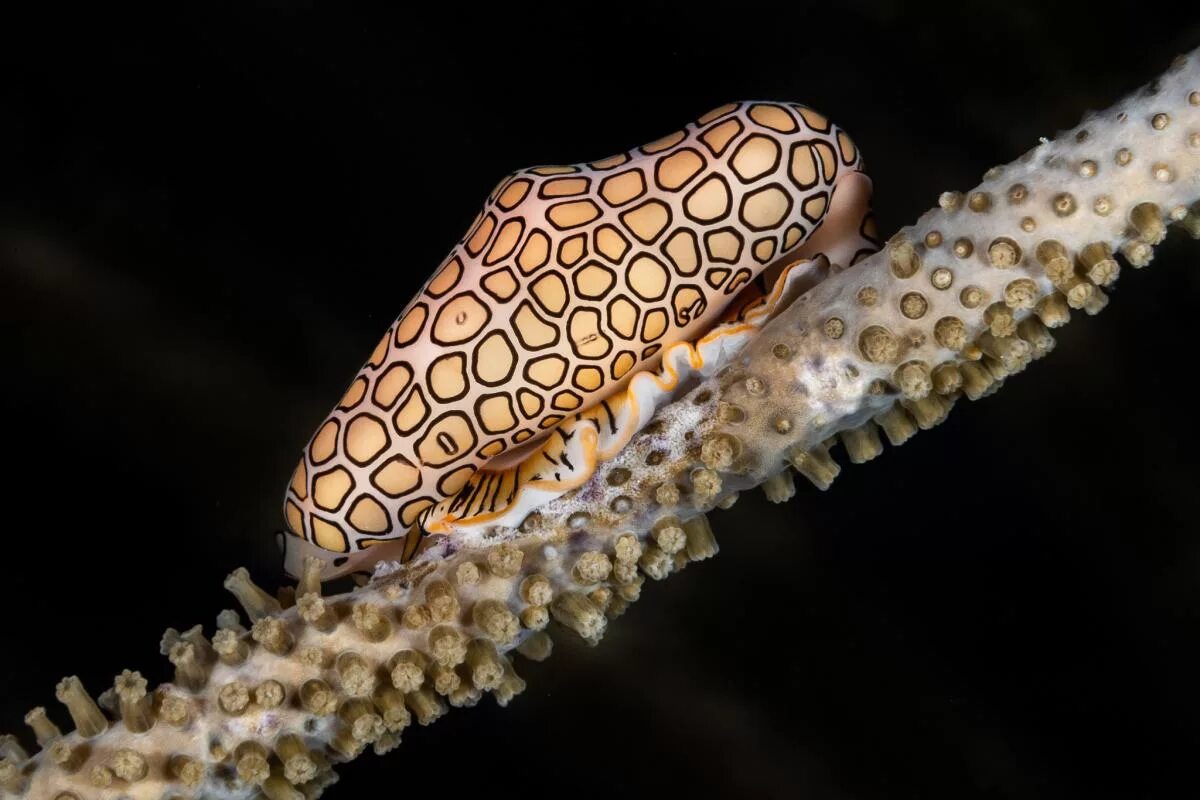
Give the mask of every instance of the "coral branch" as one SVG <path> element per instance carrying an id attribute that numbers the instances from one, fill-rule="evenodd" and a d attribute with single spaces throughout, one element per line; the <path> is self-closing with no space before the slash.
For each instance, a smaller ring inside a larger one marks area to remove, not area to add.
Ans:
<path id="1" fill-rule="evenodd" d="M 486 551 L 439 549 L 348 594 L 324 598 L 310 569 L 289 608 L 262 592 L 239 570 L 225 583 L 247 609 L 250 630 L 224 612 L 211 643 L 196 629 L 167 633 L 162 646 L 176 668 L 176 680 L 149 693 L 140 674 L 123 672 L 98 704 L 73 676 L 60 682 L 58 693 L 77 729 L 64 735 L 36 708 L 27 717 L 41 750 L 30 757 L 11 736 L 0 741 L 0 785 L 8 795 L 46 800 L 185 797 L 296 799 L 317 797 L 334 779 L 331 764 L 354 758 L 369 746 L 381 753 L 393 749 L 411 722 L 428 725 L 452 707 L 472 706 L 488 691 L 504 706 L 525 687 L 509 659 L 514 652 L 539 661 L 550 654 L 550 620 L 590 642 L 600 640 L 610 620 L 638 598 L 645 576 L 658 580 L 717 551 L 704 511 L 729 505 L 737 491 L 761 484 L 774 502 L 793 495 L 791 469 L 826 489 L 840 471 L 829 450 L 840 442 L 852 464 L 863 461 L 941 421 L 959 396 L 984 397 L 1054 346 L 1048 330 L 1066 322 L 1073 310 L 1093 314 L 1102 309 L 1118 272 L 1117 253 L 1135 268 L 1148 264 L 1170 221 L 1200 233 L 1200 216 L 1189 209 L 1200 196 L 1200 55 L 1180 59 L 1157 84 L 989 175 L 968 194 L 947 192 L 937 208 L 893 238 L 883 252 L 820 283 L 764 328 L 735 364 L 667 408 L 581 488 L 544 505 L 517 530 L 496 529 L 497 545 Z M 118 719 L 108 720 L 99 706 L 112 706 Z"/>

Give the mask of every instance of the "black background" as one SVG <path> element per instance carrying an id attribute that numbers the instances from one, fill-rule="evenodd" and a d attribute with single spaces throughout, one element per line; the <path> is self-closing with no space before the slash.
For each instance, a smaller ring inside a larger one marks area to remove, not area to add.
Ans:
<path id="1" fill-rule="evenodd" d="M 534 9 L 503 4 L 483 13 L 464 3 L 370 12 L 295 2 L 154 12 L 65 8 L 0 21 L 0 416 L 3 432 L 0 729 L 18 730 L 25 709 L 52 701 L 54 682 L 75 671 L 97 692 L 126 666 L 166 679 L 156 642 L 164 627 L 192 625 L 231 605 L 220 579 L 239 564 L 273 587 L 280 579 L 272 535 L 294 457 L 392 319 L 461 233 L 498 177 L 518 166 L 591 160 L 652 139 L 728 99 L 791 99 L 818 107 L 849 130 L 866 155 L 882 233 L 914 220 L 944 189 L 969 189 L 982 173 L 1157 75 L 1175 54 L 1200 44 L 1200 25 L 1148 3 L 849 4 L 796 2 L 785 7 L 570 3 Z M 659 796 L 853 798 L 1170 798 L 1194 795 L 1200 730 L 1200 547 L 1196 535 L 1195 330 L 1199 248 L 1176 232 L 1148 270 L 1126 270 L 1110 309 L 1060 331 L 1058 350 L 983 403 L 961 403 L 947 423 L 864 467 L 848 468 L 827 494 L 806 487 L 785 507 L 754 496 L 713 517 L 723 554 L 649 589 L 596 650 L 562 638 L 549 662 L 517 665 L 531 688 L 505 711 L 490 701 L 408 734 L 399 752 L 347 766 L 331 797 L 508 791 L 579 798 Z"/>

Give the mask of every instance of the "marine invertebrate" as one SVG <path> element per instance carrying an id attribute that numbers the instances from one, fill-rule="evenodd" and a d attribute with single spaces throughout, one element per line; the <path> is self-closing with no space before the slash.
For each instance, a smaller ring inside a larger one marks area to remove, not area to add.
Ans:
<path id="1" fill-rule="evenodd" d="M 618 451 L 658 406 L 696 375 L 713 372 L 788 298 L 821 276 L 811 257 L 822 255 L 847 266 L 875 249 L 861 155 L 846 133 L 813 109 L 792 103 L 748 102 L 721 105 L 680 130 L 636 149 L 587 163 L 531 167 L 501 179 L 467 232 L 384 335 L 331 414 L 319 424 L 293 475 L 284 500 L 286 565 L 298 576 L 304 555 L 320 557 L 328 578 L 388 557 L 406 561 L 416 553 L 425 535 L 518 521 L 540 503 L 586 481 L 596 461 Z"/>
<path id="2" fill-rule="evenodd" d="M 546 654 L 549 617 L 592 641 L 637 593 L 645 576 L 659 578 L 716 550 L 711 530 L 700 513 L 760 480 L 775 498 L 789 494 L 786 462 L 823 487 L 838 472 L 826 448 L 831 435 L 841 437 L 852 462 L 878 454 L 880 431 L 895 443 L 938 421 L 958 391 L 977 398 L 1051 346 L 1048 330 L 1075 310 L 1099 311 L 1121 252 L 1134 267 L 1146 264 L 1169 219 L 1196 229 L 1188 205 L 1196 200 L 1200 63 L 1193 53 L 1151 90 L 1093 118 L 1011 166 L 990 173 L 974 192 L 943 195 L 942 206 L 891 240 L 885 252 L 830 277 L 790 305 L 751 342 L 735 364 L 663 410 L 583 486 L 544 504 L 525 528 L 493 531 L 501 544 L 482 551 L 430 552 L 347 596 L 322 598 L 312 562 L 292 607 L 284 610 L 239 572 L 229 582 L 252 618 L 249 632 L 227 614 L 211 641 L 194 629 L 166 639 L 177 679 L 151 696 L 136 674 L 121 674 L 111 696 L 122 722 L 108 722 L 74 679 L 59 685 L 78 730 L 64 737 L 36 710 L 29 719 L 46 749 L 27 763 L 17 745 L 7 741 L 3 779 L 9 792 L 37 797 L 107 796 L 156 797 L 166 794 L 290 797 L 318 794 L 328 780 L 327 761 L 352 756 L 371 743 L 386 751 L 410 718 L 430 722 L 449 704 L 470 705 L 487 689 L 504 703 L 522 686 L 505 654 L 512 649 L 535 658 Z"/>

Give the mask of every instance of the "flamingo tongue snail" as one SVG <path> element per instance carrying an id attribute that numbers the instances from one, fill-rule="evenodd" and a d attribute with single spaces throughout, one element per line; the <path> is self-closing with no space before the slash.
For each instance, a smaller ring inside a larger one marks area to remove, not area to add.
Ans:
<path id="1" fill-rule="evenodd" d="M 305 556 L 319 556 L 327 579 L 385 559 L 404 562 L 449 535 L 458 547 L 474 543 L 492 527 L 518 525 L 536 506 L 584 482 L 599 462 L 616 454 L 657 408 L 719 368 L 778 310 L 825 274 L 825 260 L 848 266 L 876 249 L 861 155 L 846 133 L 807 106 L 745 101 L 722 106 L 668 137 L 610 158 L 568 166 L 540 166 L 512 173 L 497 185 L 468 231 L 394 323 L 306 447 L 285 494 L 285 567 L 301 575 Z"/>

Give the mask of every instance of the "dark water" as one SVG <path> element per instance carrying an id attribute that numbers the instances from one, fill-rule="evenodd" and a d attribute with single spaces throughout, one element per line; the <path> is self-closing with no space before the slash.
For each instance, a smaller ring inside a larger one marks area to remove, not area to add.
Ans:
<path id="1" fill-rule="evenodd" d="M 792 99 L 821 108 L 852 133 L 867 157 L 884 233 L 916 218 L 945 188 L 968 189 L 983 172 L 1155 76 L 1175 54 L 1200 44 L 1200 24 L 1150 4 L 984 3 L 944 9 L 903 4 L 790 4 L 785 12 L 729 3 L 714 8 L 569 4 L 529 13 L 505 4 L 484 15 L 466 6 L 370 14 L 281 2 L 244 10 L 178 11 L 168 18 L 112 10 L 4 20 L 0 60 L 0 347 L 5 464 L 0 729 L 17 730 L 27 708 L 51 701 L 55 681 L 74 671 L 98 691 L 126 666 L 165 679 L 156 643 L 164 627 L 206 623 L 231 602 L 219 584 L 229 569 L 244 564 L 271 586 L 280 579 L 270 534 L 295 455 L 385 328 L 467 224 L 498 177 L 517 166 L 594 159 L 656 137 L 730 98 Z M 518 666 L 531 688 L 506 711 L 489 701 L 409 734 L 398 753 L 348 766 L 330 797 L 413 796 L 431 790 L 600 798 L 653 796 L 855 798 L 1172 798 L 1194 794 L 1200 733 L 1200 547 L 1196 535 L 1197 436 L 1192 425 L 1200 248 L 1175 233 L 1149 270 L 1125 273 L 1110 309 L 1062 330 L 1057 351 L 982 404 L 961 404 L 947 423 L 867 466 L 849 468 L 826 495 L 806 487 L 783 508 L 753 496 L 713 518 L 723 554 L 649 590 L 595 650 L 564 639 L 548 663 Z"/>

